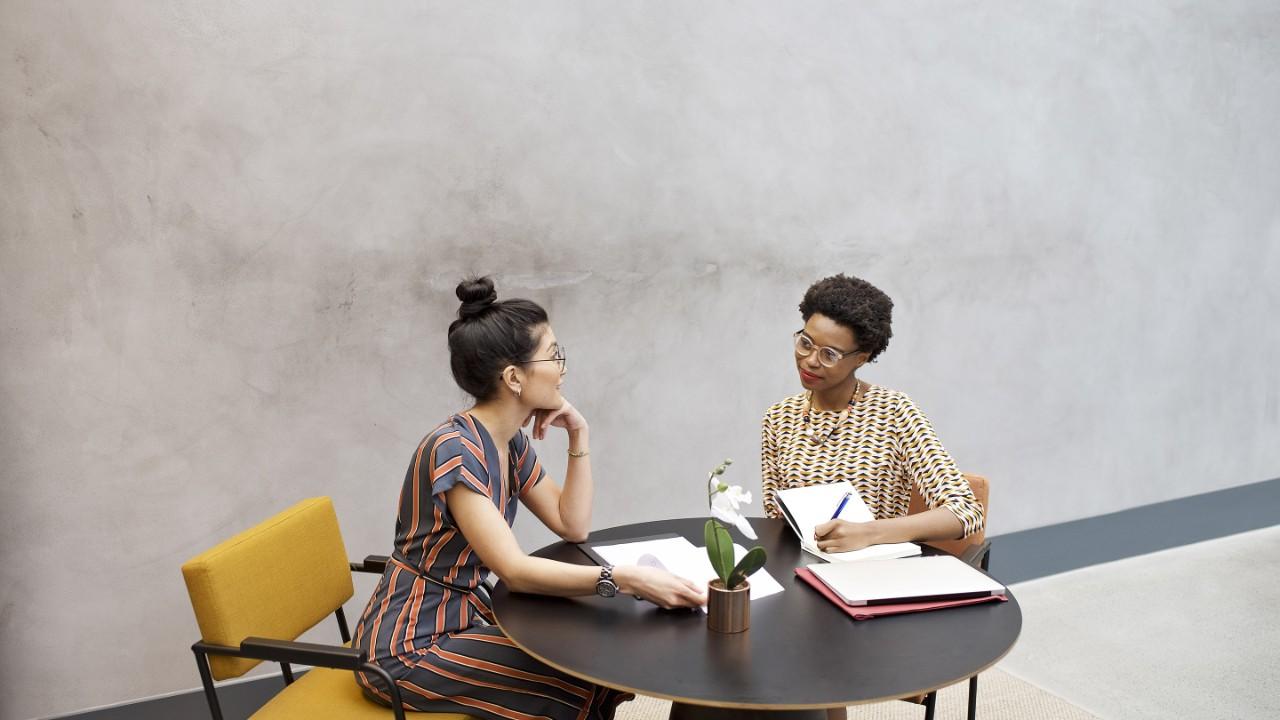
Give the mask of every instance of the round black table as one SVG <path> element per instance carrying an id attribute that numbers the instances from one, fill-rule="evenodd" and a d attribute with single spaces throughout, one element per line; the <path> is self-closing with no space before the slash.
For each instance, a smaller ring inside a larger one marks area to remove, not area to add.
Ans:
<path id="1" fill-rule="evenodd" d="M 916 696 L 963 680 L 995 664 L 1011 649 L 1021 630 L 1021 611 L 1011 592 L 1008 601 L 855 621 L 794 575 L 794 568 L 817 561 L 800 550 L 797 539 L 783 520 L 751 519 L 768 556 L 767 569 L 786 591 L 752 602 L 749 631 L 725 635 L 708 630 L 702 611 L 666 611 L 626 596 L 563 598 L 509 592 L 500 582 L 492 595 L 499 626 L 517 646 L 554 668 L 606 687 L 673 700 L 673 717 L 824 717 L 820 709 Z M 701 547 L 705 517 L 634 524 L 591 533 L 590 542 L 631 539 L 675 532 Z M 558 542 L 533 553 L 541 557 L 587 566 L 593 562 L 574 544 Z M 751 547 L 734 530 L 735 542 Z"/>

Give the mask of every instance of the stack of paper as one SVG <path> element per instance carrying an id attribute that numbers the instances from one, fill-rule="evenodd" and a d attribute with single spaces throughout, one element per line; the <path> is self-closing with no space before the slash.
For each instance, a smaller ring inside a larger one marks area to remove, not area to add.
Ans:
<path id="1" fill-rule="evenodd" d="M 611 565 L 645 565 L 663 568 L 676 575 L 692 581 L 701 586 L 718 577 L 704 547 L 697 547 L 683 537 L 664 538 L 612 544 L 591 544 L 591 549 Z M 762 567 L 749 577 L 750 585 L 750 598 L 754 600 L 784 591 L 783 587 Z M 744 547 L 734 543 L 735 562 L 740 561 L 747 551 Z"/>
<path id="2" fill-rule="evenodd" d="M 975 568 L 953 556 L 939 555 L 904 559 L 870 561 L 862 563 L 816 564 L 807 566 L 809 571 L 848 605 L 857 606 L 961 600 L 995 596 L 1005 592 L 1005 587 Z"/>
<path id="3" fill-rule="evenodd" d="M 818 550 L 815 538 L 815 527 L 829 521 L 844 497 L 849 496 L 837 518 L 852 522 L 869 522 L 875 518 L 851 484 L 846 481 L 834 483 L 787 489 L 778 492 L 779 504 L 787 521 L 800 540 L 803 550 L 830 562 L 842 562 L 873 559 L 910 557 L 921 554 L 921 547 L 910 542 L 875 545 L 852 551 L 831 553 Z"/>
<path id="4" fill-rule="evenodd" d="M 953 600 L 929 601 L 853 606 L 847 604 L 805 566 L 794 569 L 797 577 L 812 587 L 840 609 L 856 620 L 865 620 L 885 616 L 921 612 L 946 608 L 990 602 L 1003 602 L 1008 600 L 1005 594 Z"/>

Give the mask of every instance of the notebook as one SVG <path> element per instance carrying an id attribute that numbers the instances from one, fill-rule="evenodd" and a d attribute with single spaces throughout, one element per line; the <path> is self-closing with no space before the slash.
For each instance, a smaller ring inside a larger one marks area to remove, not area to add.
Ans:
<path id="1" fill-rule="evenodd" d="M 816 564 L 807 566 L 809 571 L 849 606 L 860 606 L 973 599 L 999 595 L 1005 592 L 1005 587 L 982 572 L 953 556 L 939 555 L 899 559 L 870 561 L 861 563 Z"/>
<path id="2" fill-rule="evenodd" d="M 779 505 L 788 523 L 800 539 L 802 548 L 807 552 L 829 562 L 842 562 L 886 558 L 899 558 L 920 555 L 920 546 L 910 542 L 875 545 L 858 550 L 843 552 L 826 552 L 819 550 L 814 539 L 814 530 L 816 526 L 829 521 L 845 495 L 849 493 L 849 498 L 840 513 L 839 519 L 854 522 L 868 522 L 875 518 L 851 484 L 845 480 L 840 482 L 780 490 L 777 494 Z"/>
<path id="3" fill-rule="evenodd" d="M 976 598 L 941 601 L 931 601 L 861 606 L 848 606 L 828 587 L 814 576 L 812 572 L 806 567 L 795 568 L 795 575 L 813 588 L 855 620 L 866 620 L 877 617 L 920 612 L 991 602 L 1006 602 L 1008 597 L 1004 594 Z"/>

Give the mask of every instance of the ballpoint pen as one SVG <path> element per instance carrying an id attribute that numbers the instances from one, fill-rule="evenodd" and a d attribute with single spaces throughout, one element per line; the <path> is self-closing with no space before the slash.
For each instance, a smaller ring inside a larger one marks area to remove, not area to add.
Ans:
<path id="1" fill-rule="evenodd" d="M 846 492 L 836 509 L 831 518 L 833 520 L 837 519 L 850 498 L 853 492 Z"/>

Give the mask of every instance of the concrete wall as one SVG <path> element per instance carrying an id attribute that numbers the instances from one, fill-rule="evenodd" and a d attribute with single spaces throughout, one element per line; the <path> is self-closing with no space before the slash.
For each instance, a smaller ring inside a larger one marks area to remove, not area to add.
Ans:
<path id="1" fill-rule="evenodd" d="M 725 456 L 738 460 L 729 479 L 755 486 L 761 411 L 796 389 L 789 345 L 802 292 L 813 279 L 841 270 L 870 278 L 897 300 L 894 342 L 865 378 L 908 391 L 927 411 L 961 466 L 994 479 L 993 532 L 1017 530 L 1280 476 L 1280 341 L 1274 316 L 1280 293 L 1280 16 L 1273 2 L 554 2 L 404 2 L 76 3 L 12 0 L 0 4 L 0 629 L 0 717 L 28 718 L 198 686 L 187 646 L 197 635 L 178 568 L 183 559 L 305 496 L 334 496 L 352 555 L 388 550 L 402 473 L 420 436 L 465 402 L 448 375 L 443 331 L 456 307 L 451 288 L 465 272 L 495 273 L 501 294 L 527 296 L 546 304 L 572 363 L 566 391 L 591 420 L 599 493 L 595 526 L 700 513 L 702 474 Z M 529 549 L 549 539 L 525 517 L 516 529 Z M 563 471 L 563 441 L 542 444 L 552 471 Z M 348 611 L 357 613 L 370 587 L 363 584 Z"/>

